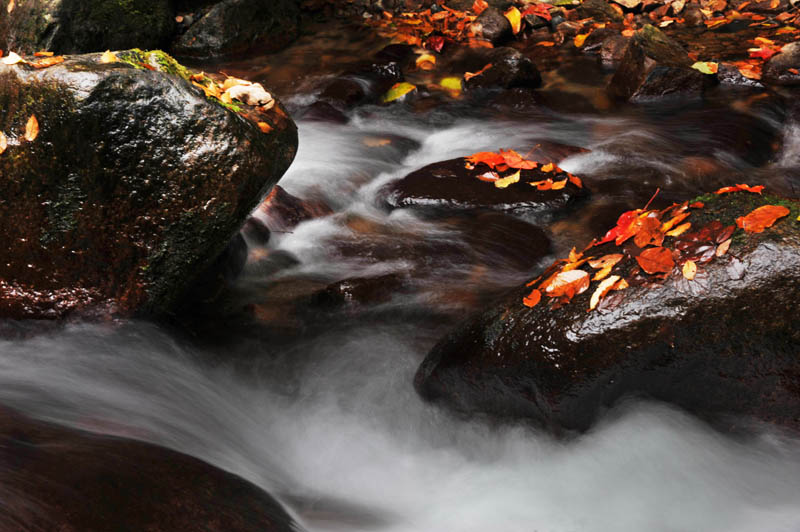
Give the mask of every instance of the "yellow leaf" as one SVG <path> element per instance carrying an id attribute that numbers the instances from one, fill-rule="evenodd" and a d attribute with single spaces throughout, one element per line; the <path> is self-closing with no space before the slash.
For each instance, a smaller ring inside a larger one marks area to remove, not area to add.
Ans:
<path id="1" fill-rule="evenodd" d="M 7 7 L 7 11 L 9 14 L 14 10 L 15 6 L 15 0 L 9 0 L 8 6 Z"/>
<path id="2" fill-rule="evenodd" d="M 620 275 L 614 275 L 603 280 L 591 296 L 589 311 L 594 310 L 597 306 L 602 298 L 609 292 L 620 279 Z"/>
<path id="3" fill-rule="evenodd" d="M 446 77 L 441 80 L 440 84 L 443 88 L 456 94 L 460 94 L 462 90 L 462 83 L 460 78 L 456 77 Z"/>
<path id="4" fill-rule="evenodd" d="M 686 231 L 691 227 L 691 222 L 687 222 L 682 224 L 664 234 L 667 236 L 676 237 L 682 234 Z"/>
<path id="5" fill-rule="evenodd" d="M 542 172 L 548 173 L 554 170 L 555 169 L 555 165 L 553 163 L 549 163 L 547 164 L 542 166 L 541 169 Z"/>
<path id="6" fill-rule="evenodd" d="M 418 69 L 425 70 L 431 70 L 435 67 L 436 61 L 436 57 L 432 54 L 426 53 L 419 56 L 416 60 L 416 65 Z"/>
<path id="7" fill-rule="evenodd" d="M 585 42 L 586 38 L 590 35 L 591 32 L 583 34 L 579 34 L 574 37 L 574 46 L 579 48 L 582 47 Z"/>
<path id="8" fill-rule="evenodd" d="M 2 63 L 6 65 L 13 65 L 22 62 L 23 60 L 18 54 L 14 52 L 10 52 L 6 57 L 2 58 Z"/>
<path id="9" fill-rule="evenodd" d="M 521 29 L 521 24 L 522 20 L 520 11 L 515 7 L 510 7 L 504 14 L 511 24 L 512 30 L 515 35 L 519 33 Z"/>
<path id="10" fill-rule="evenodd" d="M 565 188 L 566 185 L 568 180 L 566 178 L 562 180 L 554 182 L 552 185 L 551 190 L 559 190 Z"/>
<path id="11" fill-rule="evenodd" d="M 701 72 L 705 74 L 714 74 L 718 72 L 718 63 L 714 62 L 705 62 L 699 61 L 695 63 L 690 67 Z"/>
<path id="12" fill-rule="evenodd" d="M 506 188 L 511 184 L 519 182 L 520 178 L 520 171 L 518 170 L 517 172 L 509 176 L 494 181 L 494 186 L 501 189 Z"/>
<path id="13" fill-rule="evenodd" d="M 0 132 L 0 154 L 2 154 L 7 148 L 7 138 L 5 134 L 1 131 Z"/>
<path id="14" fill-rule="evenodd" d="M 416 90 L 416 86 L 412 84 L 405 82 L 400 82 L 393 85 L 387 93 L 383 96 L 382 101 L 385 103 L 391 102 L 401 98 L 411 92 Z"/>
<path id="15" fill-rule="evenodd" d="M 100 59 L 100 62 L 105 64 L 117 62 L 117 57 L 114 53 L 109 50 L 106 50 L 102 55 Z"/>
<path id="16" fill-rule="evenodd" d="M 27 141 L 31 142 L 35 140 L 39 133 L 39 124 L 37 119 L 36 119 L 35 115 L 31 115 L 27 123 L 24 137 Z"/>
<path id="17" fill-rule="evenodd" d="M 694 280 L 697 270 L 697 266 L 695 262 L 691 260 L 687 260 L 684 264 L 682 268 L 682 272 L 684 277 L 688 280 Z"/>

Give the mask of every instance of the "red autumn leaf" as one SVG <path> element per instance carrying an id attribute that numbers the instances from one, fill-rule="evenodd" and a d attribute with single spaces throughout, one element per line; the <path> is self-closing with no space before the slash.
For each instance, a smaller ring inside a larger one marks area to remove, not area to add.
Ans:
<path id="1" fill-rule="evenodd" d="M 583 187 L 582 182 L 580 178 L 571 174 L 568 174 L 568 178 L 570 182 L 578 188 L 582 188 Z"/>
<path id="2" fill-rule="evenodd" d="M 468 81 L 474 77 L 481 75 L 489 69 L 492 68 L 493 64 L 489 63 L 489 64 L 485 65 L 482 69 L 477 72 L 474 73 L 470 72 L 466 72 L 464 75 L 464 81 Z"/>
<path id="3" fill-rule="evenodd" d="M 443 36 L 439 35 L 434 35 L 425 40 L 424 47 L 430 50 L 436 51 L 437 53 L 441 52 L 445 44 L 445 40 Z"/>
<path id="4" fill-rule="evenodd" d="M 535 15 L 540 17 L 548 21 L 552 20 L 552 17 L 549 11 L 549 4 L 533 4 L 526 8 L 522 13 L 522 17 L 525 17 L 527 15 Z"/>
<path id="5" fill-rule="evenodd" d="M 533 169 L 537 167 L 538 163 L 534 161 L 526 159 L 514 150 L 509 150 L 505 151 L 501 149 L 500 152 L 504 160 L 505 164 L 507 164 L 509 168 L 520 169 Z"/>
<path id="6" fill-rule="evenodd" d="M 475 0 L 475 1 L 472 6 L 472 11 L 476 14 L 474 15 L 479 15 L 490 6 L 488 4 L 485 0 Z"/>
<path id="7" fill-rule="evenodd" d="M 505 158 L 501 154 L 493 152 L 478 152 L 464 158 L 465 160 L 472 165 L 476 165 L 480 163 L 485 164 L 491 168 L 495 168 L 497 165 L 505 163 Z"/>
<path id="8" fill-rule="evenodd" d="M 634 242 L 638 247 L 643 248 L 651 244 L 659 247 L 663 242 L 664 238 L 664 234 L 661 230 L 661 222 L 655 215 L 649 215 L 643 218 L 638 218 L 637 222 L 631 226 L 637 232 L 634 236 Z"/>
<path id="9" fill-rule="evenodd" d="M 768 46 L 763 46 L 759 48 L 752 48 L 748 49 L 749 56 L 753 58 L 757 58 L 765 60 L 765 61 L 769 59 L 774 55 L 779 52 L 779 49 Z"/>
<path id="10" fill-rule="evenodd" d="M 639 209 L 638 209 L 625 212 L 620 216 L 615 227 L 608 231 L 604 237 L 599 241 L 595 243 L 595 246 L 603 244 L 612 241 L 614 241 L 620 237 L 624 231 L 627 231 L 638 215 L 642 211 Z"/>
<path id="11" fill-rule="evenodd" d="M 529 295 L 523 298 L 523 304 L 528 307 L 532 308 L 536 306 L 540 302 L 541 298 L 541 292 L 537 289 L 533 289 Z"/>
<path id="12" fill-rule="evenodd" d="M 767 228 L 772 226 L 777 220 L 788 215 L 790 211 L 787 207 L 772 205 L 765 205 L 756 209 L 747 215 L 742 217 L 737 218 L 736 222 L 739 227 L 750 233 L 761 233 Z"/>
<path id="13" fill-rule="evenodd" d="M 674 262 L 671 251 L 663 247 L 646 248 L 636 259 L 640 267 L 648 274 L 663 273 L 668 273 L 674 268 Z"/>
<path id="14" fill-rule="evenodd" d="M 722 194 L 736 192 L 740 191 L 744 191 L 761 194 L 765 186 L 750 186 L 746 184 L 736 184 L 738 185 L 725 187 L 721 188 L 714 193 L 720 195 Z"/>

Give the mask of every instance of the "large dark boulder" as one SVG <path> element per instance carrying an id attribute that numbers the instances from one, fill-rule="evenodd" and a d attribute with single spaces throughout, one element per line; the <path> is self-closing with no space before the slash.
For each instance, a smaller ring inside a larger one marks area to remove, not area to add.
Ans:
<path id="1" fill-rule="evenodd" d="M 488 209 L 534 213 L 551 213 L 562 210 L 578 198 L 586 194 L 585 189 L 568 181 L 565 187 L 558 190 L 540 190 L 528 183 L 549 179 L 560 180 L 569 178 L 566 173 L 559 170 L 549 173 L 542 172 L 540 168 L 521 171 L 520 181 L 505 188 L 498 188 L 491 182 L 480 180 L 478 176 L 488 171 L 488 167 L 480 164 L 473 170 L 466 169 L 464 157 L 431 164 L 387 185 L 382 192 L 385 203 L 392 208 L 414 208 L 426 210 L 449 211 Z"/>
<path id="2" fill-rule="evenodd" d="M 522 299 L 570 261 L 559 262 L 532 286 L 521 286 L 492 308 L 472 318 L 434 348 L 419 368 L 415 385 L 424 398 L 442 401 L 462 412 L 487 412 L 497 417 L 525 417 L 558 430 L 586 430 L 602 411 L 626 395 L 645 396 L 672 403 L 730 429 L 737 429 L 755 419 L 800 430 L 800 236 L 800 202 L 742 192 L 724 196 L 710 195 L 700 198 L 706 206 L 689 209 L 690 230 L 677 237 L 666 237 L 664 243 L 676 264 L 665 274 L 644 274 L 636 259 L 643 251 L 632 239 L 617 247 L 613 241 L 584 251 L 587 257 L 619 253 L 625 257 L 611 271 L 631 286 L 609 292 L 591 312 L 591 298 L 602 281 L 596 281 L 569 302 L 544 295 L 537 304 L 534 297 L 524 304 Z M 747 233 L 735 227 L 736 219 L 765 204 L 788 206 L 791 212 L 762 233 Z M 693 281 L 683 274 L 681 262 L 691 258 L 698 267 Z M 575 271 L 598 272 L 582 262 Z M 720 247 L 732 235 L 727 252 Z"/>
<path id="3" fill-rule="evenodd" d="M 0 530 L 46 530 L 98 532 L 111 530 L 167 532 L 185 530 L 197 530 L 225 532 L 290 532 L 298 529 L 291 518 L 276 500 L 253 484 L 189 456 L 142 442 L 96 435 L 33 420 L 5 409 L 0 410 Z"/>
<path id="4" fill-rule="evenodd" d="M 609 94 L 616 99 L 643 102 L 670 96 L 695 97 L 702 95 L 706 88 L 716 83 L 716 78 L 691 68 L 692 62 L 687 53 L 678 43 L 668 37 L 655 27 L 648 25 L 635 34 L 629 44 L 617 70 L 609 83 L 608 90 Z"/>
<path id="5" fill-rule="evenodd" d="M 16 317 L 59 317 L 72 310 L 108 307 L 122 314 L 167 312 L 200 273 L 219 256 L 250 213 L 287 168 L 296 153 L 297 129 L 278 103 L 258 115 L 266 134 L 257 124 L 234 111 L 255 112 L 246 105 L 234 103 L 225 107 L 186 80 L 189 72 L 162 53 L 118 52 L 119 61 L 102 64 L 100 54 L 69 57 L 65 62 L 39 71 L 24 64 L 0 67 L 0 128 L 8 137 L 8 148 L 0 157 L 0 241 L 5 257 L 0 267 L 0 315 Z M 23 137 L 30 116 L 36 116 L 41 130 L 32 142 Z"/>
<path id="6" fill-rule="evenodd" d="M 169 42 L 175 27 L 173 11 L 169 0 L 28 0 L 16 3 L 16 7 L 7 17 L 7 34 L 3 35 L 0 27 L 0 36 L 6 41 L 0 43 L 0 49 L 11 50 L 21 53 L 31 53 L 41 50 L 49 50 L 59 54 L 83 53 L 136 47 L 149 48 L 161 48 Z M 3 16 L 7 15 L 3 6 Z"/>
<path id="7" fill-rule="evenodd" d="M 232 55 L 258 49 L 261 52 L 271 52 L 281 49 L 293 41 L 299 33 L 299 3 L 295 0 L 223 0 L 203 12 L 178 38 L 171 49 L 174 54 L 182 56 L 205 57 Z"/>
<path id="8" fill-rule="evenodd" d="M 464 81 L 465 89 L 520 88 L 536 88 L 542 85 L 541 75 L 531 60 L 516 49 L 501 47 L 486 51 L 485 55 L 481 54 L 482 58 L 480 66 L 476 65 L 475 71 L 480 73 Z M 488 68 L 484 68 L 488 65 L 492 65 Z"/>

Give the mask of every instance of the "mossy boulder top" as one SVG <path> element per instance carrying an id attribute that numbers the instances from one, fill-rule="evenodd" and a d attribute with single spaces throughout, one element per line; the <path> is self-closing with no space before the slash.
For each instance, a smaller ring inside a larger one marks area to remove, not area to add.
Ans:
<path id="1" fill-rule="evenodd" d="M 643 261 L 648 267 L 663 266 L 662 272 L 651 275 L 643 271 L 639 258 L 645 251 L 631 240 L 618 247 L 614 241 L 587 249 L 584 256 L 622 255 L 622 259 L 610 272 L 627 282 L 608 292 L 593 311 L 591 299 L 602 281 L 595 281 L 567 303 L 540 290 L 541 299 L 531 291 L 541 284 L 519 287 L 489 310 L 472 318 L 433 349 L 417 372 L 416 387 L 425 398 L 442 401 L 463 412 L 487 412 L 498 417 L 528 418 L 557 430 L 587 430 L 602 411 L 626 395 L 646 396 L 675 404 L 731 430 L 754 419 L 800 429 L 800 237 L 800 202 L 746 192 L 737 193 L 705 196 L 682 223 L 692 223 L 691 229 L 677 237 L 666 236 L 662 245 L 645 249 L 666 250 L 661 264 Z M 737 219 L 764 205 L 777 205 L 785 215 L 762 233 L 751 233 L 737 227 Z M 576 279 L 599 272 L 585 263 L 571 263 L 575 268 L 561 279 Z M 680 264 L 691 255 L 694 264 Z M 567 260 L 559 264 L 567 271 Z"/>
<path id="2" fill-rule="evenodd" d="M 117 52 L 118 61 L 103 63 L 99 54 L 66 57 L 65 62 L 40 70 L 23 63 L 11 66 L 0 65 L 0 129 L 7 139 L 7 148 L 0 156 L 0 243 L 5 253 L 0 265 L 0 317 L 60 317 L 73 310 L 110 309 L 121 314 L 166 313 L 196 277 L 221 253 L 247 216 L 291 164 L 297 148 L 297 129 L 278 102 L 259 113 L 258 123 L 231 110 L 240 106 L 220 104 L 185 78 L 189 73 L 163 52 Z M 34 116 L 39 126 L 35 136 L 27 129 Z"/>

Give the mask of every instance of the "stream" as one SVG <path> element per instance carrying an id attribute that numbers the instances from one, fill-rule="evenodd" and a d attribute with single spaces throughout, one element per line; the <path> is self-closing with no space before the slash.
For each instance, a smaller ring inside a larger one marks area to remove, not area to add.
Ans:
<path id="1" fill-rule="evenodd" d="M 216 313 L 206 314 L 186 328 L 137 321 L 95 324 L 75 323 L 21 340 L 0 340 L 0 403 L 39 419 L 99 433 L 145 440 L 192 455 L 255 483 L 279 499 L 307 531 L 442 532 L 562 532 L 795 531 L 800 529 L 800 439 L 761 426 L 744 435 L 725 435 L 673 407 L 633 397 L 616 406 L 589 432 L 561 441 L 536 428 L 478 417 L 467 419 L 420 400 L 413 387 L 414 372 L 431 347 L 459 321 L 511 287 L 534 277 L 535 270 L 609 228 L 621 211 L 643 206 L 658 189 L 657 203 L 663 205 L 733 183 L 763 184 L 772 191 L 797 196 L 793 175 L 800 164 L 800 129 L 785 117 L 780 100 L 722 88 L 704 101 L 610 108 L 600 95 L 607 74 L 591 59 L 577 55 L 546 79 L 545 91 L 563 94 L 563 108 L 513 111 L 474 101 L 443 101 L 433 108 L 417 105 L 363 106 L 350 112 L 347 125 L 298 118 L 300 145 L 297 158 L 279 185 L 297 197 L 324 201 L 334 212 L 284 232 L 274 231 L 267 246 L 251 245 L 246 269 Z M 525 247 L 512 239 L 475 244 L 463 218 L 423 216 L 405 208 L 389 212 L 381 202 L 382 187 L 424 165 L 484 150 L 512 147 L 523 154 L 540 143 L 566 144 L 591 150 L 564 158 L 558 165 L 585 180 L 593 195 L 561 216 L 524 218 L 544 229 L 554 244 L 551 255 L 525 263 Z M 320 82 L 344 67 L 343 57 L 382 45 L 361 35 L 345 43 L 332 32 L 315 41 L 305 38 L 281 54 L 205 67 L 261 81 L 274 89 L 295 113 L 313 100 Z M 308 296 L 341 279 L 402 279 L 379 287 L 381 298 L 330 307 L 309 303 Z M 249 308 L 250 320 L 238 319 L 241 308 Z"/>

